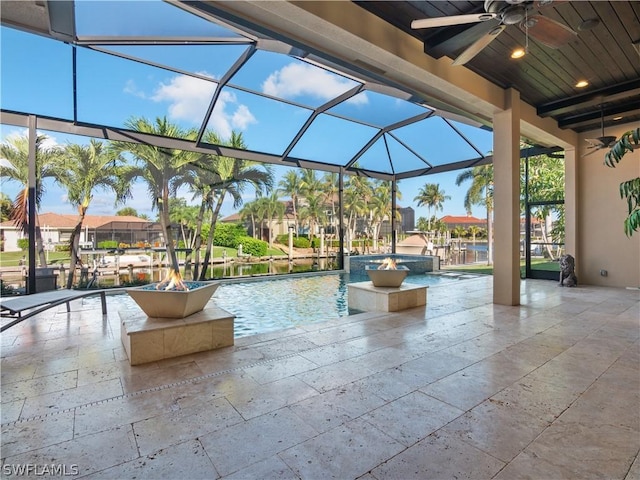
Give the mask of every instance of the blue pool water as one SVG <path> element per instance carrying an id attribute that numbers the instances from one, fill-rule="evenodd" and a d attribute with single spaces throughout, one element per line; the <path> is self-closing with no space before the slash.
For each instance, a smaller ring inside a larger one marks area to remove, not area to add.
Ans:
<path id="1" fill-rule="evenodd" d="M 279 330 L 300 325 L 325 321 L 358 312 L 348 311 L 347 284 L 351 282 L 369 281 L 367 276 L 350 276 L 346 274 L 325 274 L 323 275 L 305 275 L 283 278 L 222 284 L 215 293 L 212 300 L 218 306 L 236 315 L 235 324 L 235 336 L 239 337 Z M 454 281 L 459 277 L 448 277 L 439 275 L 425 274 L 408 276 L 404 282 L 425 285 L 434 285 L 449 281 Z"/>
<path id="2" fill-rule="evenodd" d="M 358 312 L 348 310 L 347 284 L 351 282 L 369 281 L 368 277 L 334 273 L 314 274 L 288 275 L 284 278 L 250 279 L 222 282 L 212 297 L 211 302 L 236 316 L 234 332 L 236 338 L 251 335 L 270 332 L 301 325 L 315 323 L 337 318 Z M 431 286 L 473 277 L 469 275 L 455 274 L 427 274 L 409 275 L 404 282 Z M 125 307 L 136 307 L 134 301 L 127 295 L 118 295 L 118 305 Z M 95 298 L 85 299 L 85 304 L 100 301 Z"/>

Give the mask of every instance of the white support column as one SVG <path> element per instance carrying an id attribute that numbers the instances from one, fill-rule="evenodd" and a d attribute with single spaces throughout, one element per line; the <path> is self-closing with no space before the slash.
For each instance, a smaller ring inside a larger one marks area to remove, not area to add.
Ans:
<path id="1" fill-rule="evenodd" d="M 519 197 L 520 193 L 520 106 L 519 92 L 509 88 L 506 92 L 506 110 L 494 114 L 494 248 L 493 302 L 497 304 L 508 305 L 520 305 L 520 257 L 519 253 L 520 209 Z"/>
<path id="2" fill-rule="evenodd" d="M 578 170 L 579 166 L 577 149 L 565 149 L 565 201 L 564 205 L 565 211 L 565 249 L 564 253 L 572 255 L 575 258 L 580 258 L 579 252 L 577 219 L 578 215 Z M 579 262 L 576 265 L 576 271 L 579 275 Z"/>

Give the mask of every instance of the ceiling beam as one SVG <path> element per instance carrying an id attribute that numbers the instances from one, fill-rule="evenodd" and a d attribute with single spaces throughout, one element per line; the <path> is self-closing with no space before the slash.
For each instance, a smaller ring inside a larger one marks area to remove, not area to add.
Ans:
<path id="1" fill-rule="evenodd" d="M 606 102 L 612 102 L 635 96 L 640 94 L 640 79 L 635 79 L 630 81 L 624 82 L 618 84 L 584 93 L 564 99 L 544 104 L 537 108 L 537 112 L 538 116 L 543 117 L 556 116 L 571 112 L 576 110 L 600 105 Z"/>
<path id="2" fill-rule="evenodd" d="M 600 111 L 589 111 L 561 118 L 558 122 L 558 126 L 561 128 L 569 128 L 573 129 L 597 124 L 599 127 L 599 122 L 604 119 L 605 122 L 609 122 L 613 121 L 613 118 L 621 115 L 630 116 L 640 114 L 640 108 L 635 108 L 631 109 L 631 105 L 636 106 L 640 105 L 640 100 L 629 104 L 612 106 L 607 108 L 604 108 Z"/>

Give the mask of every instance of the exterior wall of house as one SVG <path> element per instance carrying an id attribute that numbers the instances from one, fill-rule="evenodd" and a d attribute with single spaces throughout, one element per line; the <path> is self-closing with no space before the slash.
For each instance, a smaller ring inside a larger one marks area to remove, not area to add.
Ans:
<path id="1" fill-rule="evenodd" d="M 584 157 L 584 146 L 588 145 L 585 139 L 598 137 L 603 134 L 599 130 L 582 133 L 579 140 L 580 150 L 576 161 L 577 177 L 577 240 L 576 271 L 579 283 L 615 287 L 640 287 L 640 232 L 635 232 L 630 238 L 625 235 L 623 229 L 623 222 L 627 215 L 627 205 L 625 200 L 620 198 L 619 189 L 620 183 L 640 176 L 640 148 L 626 154 L 616 168 L 611 168 L 604 165 L 604 157 L 607 150 L 601 150 Z M 638 126 L 627 124 L 605 129 L 605 135 L 614 135 L 619 138 L 625 132 Z M 601 270 L 607 270 L 607 277 L 600 274 Z"/>

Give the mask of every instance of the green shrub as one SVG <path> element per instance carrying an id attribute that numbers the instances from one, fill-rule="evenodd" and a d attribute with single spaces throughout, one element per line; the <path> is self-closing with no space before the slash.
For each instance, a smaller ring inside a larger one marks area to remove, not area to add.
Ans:
<path id="1" fill-rule="evenodd" d="M 241 238 L 245 238 L 247 235 L 245 228 L 239 224 L 217 223 L 215 229 L 213 241 L 214 245 L 232 248 L 237 248 Z"/>
<path id="2" fill-rule="evenodd" d="M 113 240 L 106 240 L 108 241 L 104 241 L 98 242 L 98 249 L 114 249 L 118 247 L 118 242 Z"/>
<path id="3" fill-rule="evenodd" d="M 267 252 L 268 247 L 268 243 L 264 241 L 253 238 L 249 236 L 238 237 L 238 245 L 242 244 L 243 250 L 243 254 L 248 254 L 254 256 L 265 256 Z"/>
<path id="4" fill-rule="evenodd" d="M 70 252 L 70 245 L 68 244 L 57 244 L 59 245 L 55 245 L 54 250 L 56 252 Z"/>
<path id="5" fill-rule="evenodd" d="M 310 244 L 309 240 L 305 237 L 300 236 L 298 237 L 294 237 L 293 240 L 293 246 L 296 248 L 309 248 Z"/>
<path id="6" fill-rule="evenodd" d="M 17 240 L 17 246 L 23 251 L 27 251 L 29 246 L 29 239 L 27 238 L 21 238 Z"/>

